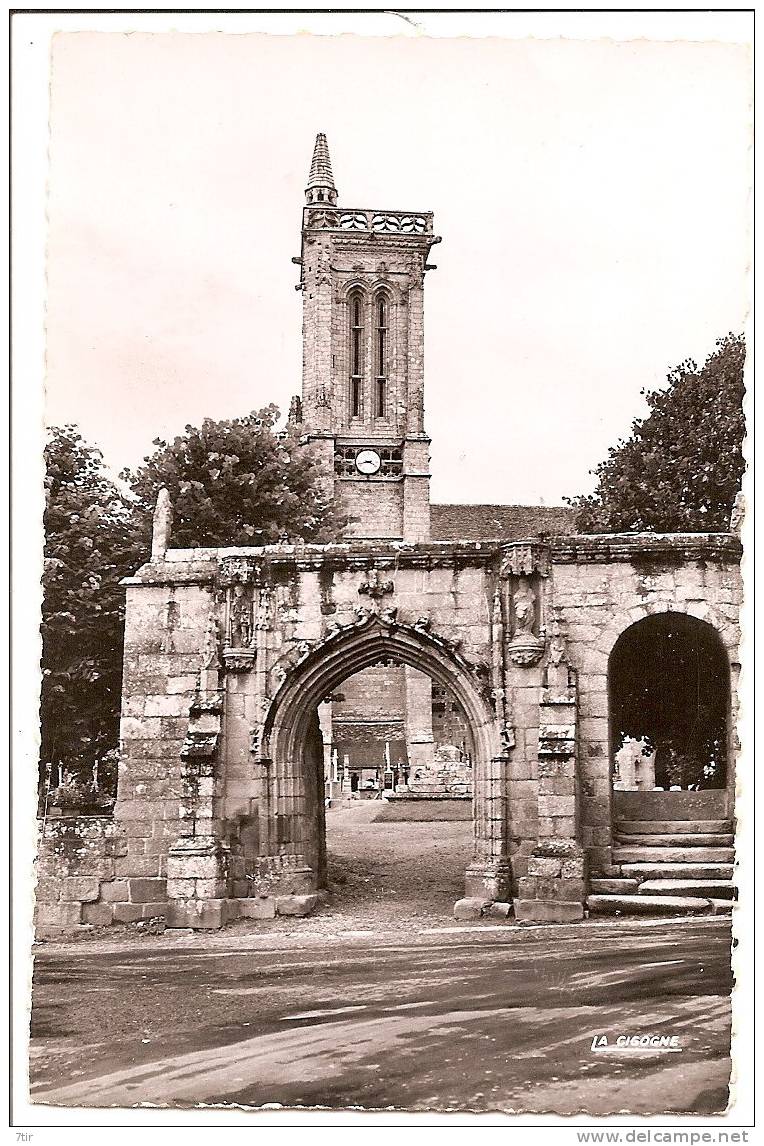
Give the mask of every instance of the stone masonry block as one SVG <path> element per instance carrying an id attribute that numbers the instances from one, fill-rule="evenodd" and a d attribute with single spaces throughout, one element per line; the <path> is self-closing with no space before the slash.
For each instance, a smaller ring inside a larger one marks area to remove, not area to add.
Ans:
<path id="1" fill-rule="evenodd" d="M 100 887 L 98 878 L 94 876 L 86 877 L 75 876 L 63 879 L 62 894 L 62 900 L 66 902 L 94 902 L 98 899 Z"/>
<path id="2" fill-rule="evenodd" d="M 492 900 L 475 897 L 469 897 L 459 900 L 454 906 L 454 917 L 457 919 L 468 920 L 481 918 L 483 911 L 490 907 Z"/>
<path id="3" fill-rule="evenodd" d="M 540 817 L 550 817 L 571 816 L 574 814 L 575 804 L 574 799 L 570 796 L 539 796 L 538 803 L 538 812 Z"/>
<path id="4" fill-rule="evenodd" d="M 144 920 L 151 919 L 165 919 L 168 906 L 168 900 L 161 901 L 142 904 L 142 914 L 141 918 Z"/>
<path id="5" fill-rule="evenodd" d="M 114 880 L 106 882 L 102 882 L 100 889 L 100 900 L 105 903 L 126 902 L 129 897 L 129 888 L 127 880 Z"/>
<path id="6" fill-rule="evenodd" d="M 220 871 L 220 859 L 214 855 L 189 855 L 168 853 L 168 871 L 173 879 L 215 879 L 219 877 Z"/>
<path id="7" fill-rule="evenodd" d="M 166 899 L 167 891 L 167 881 L 159 878 L 134 878 L 128 880 L 130 897 L 130 901 L 135 904 L 150 902 Z"/>
<path id="8" fill-rule="evenodd" d="M 54 876 L 40 876 L 36 882 L 35 891 L 35 901 L 39 904 L 55 904 L 61 899 L 62 881 Z"/>
<path id="9" fill-rule="evenodd" d="M 265 919 L 274 918 L 276 914 L 276 897 L 263 896 L 263 897 L 244 898 L 240 900 L 239 907 L 239 913 L 241 918 L 260 919 Z"/>
<path id="10" fill-rule="evenodd" d="M 227 901 L 222 899 L 202 901 L 168 901 L 166 920 L 168 927 L 173 928 L 177 927 L 207 930 L 224 927 L 229 918 L 229 911 Z"/>
<path id="11" fill-rule="evenodd" d="M 74 903 L 44 904 L 38 905 L 36 913 L 36 922 L 38 929 L 64 929 L 79 925 L 82 920 L 82 906 L 79 902 Z"/>
<path id="12" fill-rule="evenodd" d="M 226 897 L 226 880 L 218 878 L 216 879 L 195 879 L 195 897 L 199 899 L 217 899 Z"/>
<path id="13" fill-rule="evenodd" d="M 142 918 L 142 905 L 139 903 L 115 903 L 113 906 L 113 914 L 114 922 L 125 923 L 136 922 Z"/>
<path id="14" fill-rule="evenodd" d="M 558 776 L 540 777 L 538 783 L 538 790 L 540 795 L 547 796 L 556 796 L 573 797 L 575 794 L 575 782 L 572 778 L 570 779 Z"/>
<path id="15" fill-rule="evenodd" d="M 160 861 L 161 857 L 157 855 L 130 855 L 115 861 L 116 875 L 123 877 L 136 877 L 155 878 L 159 877 Z"/>
<path id="16" fill-rule="evenodd" d="M 585 885 L 583 880 L 567 879 L 548 877 L 528 876 L 519 881 L 519 896 L 526 899 L 535 898 L 550 901 L 583 899 L 585 895 Z"/>
<path id="17" fill-rule="evenodd" d="M 315 893 L 304 895 L 292 895 L 278 896 L 276 899 L 276 910 L 279 915 L 287 915 L 306 916 L 314 909 L 318 902 L 318 897 Z"/>
<path id="18" fill-rule="evenodd" d="M 551 857 L 535 856 L 531 855 L 528 859 L 528 876 L 553 877 L 557 877 L 561 876 L 563 860 L 555 857 Z"/>
<path id="19" fill-rule="evenodd" d="M 537 923 L 563 923 L 578 922 L 583 920 L 583 903 L 577 902 L 554 901 L 550 902 L 534 899 L 526 900 L 517 898 L 514 902 L 515 919 L 520 922 Z"/>
<path id="20" fill-rule="evenodd" d="M 196 880 L 193 878 L 167 878 L 167 894 L 169 899 L 190 899 L 194 898 L 196 886 Z"/>
<path id="21" fill-rule="evenodd" d="M 87 924 L 98 927 L 107 926 L 113 922 L 114 910 L 113 905 L 108 903 L 84 903 L 82 910 L 82 921 Z"/>

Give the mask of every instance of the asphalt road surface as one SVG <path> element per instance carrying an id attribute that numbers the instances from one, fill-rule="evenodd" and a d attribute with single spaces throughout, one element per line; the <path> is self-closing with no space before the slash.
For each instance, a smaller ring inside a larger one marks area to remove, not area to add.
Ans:
<path id="1" fill-rule="evenodd" d="M 586 1113 L 716 1113 L 726 1107 L 730 1067 L 730 923 L 722 919 L 651 922 L 644 919 L 541 928 L 501 924 L 444 924 L 407 931 L 328 929 L 311 931 L 307 920 L 290 932 L 262 930 L 198 936 L 167 935 L 42 945 L 35 956 L 31 1057 L 31 1095 L 34 1102 L 70 1106 L 111 1107 L 225 1104 L 409 1110 Z M 677 1049 L 660 1051 L 617 1047 L 618 1035 L 677 1035 Z M 593 1051 L 592 1039 L 603 1034 L 609 1045 Z"/>

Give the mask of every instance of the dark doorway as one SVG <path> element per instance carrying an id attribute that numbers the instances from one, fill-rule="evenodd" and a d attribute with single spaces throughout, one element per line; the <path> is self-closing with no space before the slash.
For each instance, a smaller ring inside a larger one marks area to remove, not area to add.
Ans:
<path id="1" fill-rule="evenodd" d="M 725 788 L 727 782 L 729 675 L 727 655 L 714 628 L 685 614 L 664 613 L 639 621 L 622 634 L 611 653 L 609 664 L 611 759 L 616 790 L 699 791 Z"/>

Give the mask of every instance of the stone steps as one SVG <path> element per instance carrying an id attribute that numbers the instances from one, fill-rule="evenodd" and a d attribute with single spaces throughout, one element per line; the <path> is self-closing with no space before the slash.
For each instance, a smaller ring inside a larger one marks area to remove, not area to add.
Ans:
<path id="1" fill-rule="evenodd" d="M 615 836 L 616 845 L 635 846 L 664 847 L 731 847 L 735 841 L 732 833 L 692 833 L 675 833 L 665 834 L 656 832 L 651 834 L 643 833 L 627 834 L 618 829 Z"/>
<path id="2" fill-rule="evenodd" d="M 734 839 L 729 820 L 624 820 L 617 822 L 612 856 L 615 869 L 621 874 L 611 879 L 592 879 L 587 904 L 589 912 L 595 914 L 721 914 L 730 912 L 737 893 L 733 883 Z"/>
<path id="3" fill-rule="evenodd" d="M 633 878 L 599 877 L 590 878 L 589 884 L 591 892 L 597 894 L 629 894 L 637 891 L 639 886 L 639 881 Z"/>
<path id="4" fill-rule="evenodd" d="M 727 900 L 736 899 L 737 889 L 731 880 L 685 880 L 665 878 L 644 880 L 638 887 L 638 895 L 661 895 L 694 896 L 712 899 Z"/>
<path id="5" fill-rule="evenodd" d="M 621 864 L 621 871 L 624 878 L 639 880 L 661 878 L 726 880 L 731 879 L 733 872 L 733 865 L 729 863 L 665 863 L 638 862 Z"/>
<path id="6" fill-rule="evenodd" d="M 713 906 L 709 898 L 694 896 L 668 895 L 646 895 L 590 894 L 587 898 L 587 908 L 591 914 L 672 914 L 676 915 L 697 914 L 712 914 Z"/>
<path id="7" fill-rule="evenodd" d="M 731 820 L 668 820 L 664 821 L 650 820 L 622 820 L 617 825 L 616 831 L 625 835 L 660 834 L 715 834 L 732 832 L 733 826 Z"/>
<path id="8" fill-rule="evenodd" d="M 671 862 L 730 863 L 734 862 L 734 847 L 696 847 L 633 845 L 615 845 L 613 849 L 613 863 L 618 864 Z"/>

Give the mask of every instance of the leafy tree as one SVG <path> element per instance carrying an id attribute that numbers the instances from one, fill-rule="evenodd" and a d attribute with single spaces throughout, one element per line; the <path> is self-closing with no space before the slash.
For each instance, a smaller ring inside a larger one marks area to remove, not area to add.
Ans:
<path id="1" fill-rule="evenodd" d="M 740 488 L 745 466 L 741 449 L 745 431 L 743 411 L 745 346 L 743 336 L 731 334 L 721 338 L 701 369 L 690 358 L 669 372 L 666 389 L 644 392 L 650 411 L 648 417 L 633 421 L 631 439 L 619 442 L 594 472 L 599 480 L 594 494 L 573 499 L 569 502 L 578 510 L 577 527 L 582 532 L 651 531 L 676 532 L 727 532 L 735 496 Z"/>
<path id="2" fill-rule="evenodd" d="M 100 451 L 85 443 L 74 425 L 52 428 L 45 450 L 46 474 L 45 481 L 43 601 L 42 609 L 41 782 L 49 764 L 53 787 L 60 781 L 61 765 L 83 781 L 90 778 L 94 763 L 102 760 L 118 741 L 124 613 L 124 591 L 118 582 L 141 562 L 145 541 L 137 527 L 134 508 L 105 469 Z"/>
<path id="3" fill-rule="evenodd" d="M 333 507 L 319 465 L 309 450 L 301 447 L 296 426 L 277 434 L 278 409 L 271 407 L 232 421 L 205 420 L 200 430 L 190 426 L 170 444 L 157 439 L 155 451 L 135 473 L 126 469 L 120 477 L 134 488 L 122 490 L 109 475 L 99 450 L 87 444 L 73 425 L 52 429 L 46 451 L 45 561 L 43 582 L 41 731 L 40 778 L 43 785 L 47 765 L 51 765 L 51 785 L 58 786 L 63 765 L 75 796 L 82 796 L 98 760 L 100 781 L 115 786 L 114 751 L 118 742 L 123 650 L 124 592 L 119 582 L 146 561 L 150 548 L 151 520 L 158 489 L 167 486 L 174 508 L 173 546 L 260 545 L 285 536 L 323 542 L 340 535 L 343 523 Z"/>
<path id="4" fill-rule="evenodd" d="M 160 487 L 167 487 L 173 506 L 172 543 L 174 547 L 257 545 L 275 542 L 284 536 L 322 543 L 339 537 L 343 524 L 332 503 L 332 489 L 321 480 L 323 475 L 316 457 L 300 443 L 299 431 L 291 422 L 285 431 L 275 432 L 279 411 L 272 405 L 244 417 L 219 421 L 205 419 L 200 429 L 187 425 L 184 433 L 169 443 L 156 438 L 156 450 L 136 471 L 124 470 L 121 476 L 131 485 L 143 514 L 151 514 Z"/>

